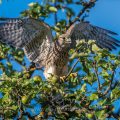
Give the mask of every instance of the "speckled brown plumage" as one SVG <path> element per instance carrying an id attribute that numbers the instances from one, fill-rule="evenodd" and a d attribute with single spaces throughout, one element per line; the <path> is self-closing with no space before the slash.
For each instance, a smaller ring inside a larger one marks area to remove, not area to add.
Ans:
<path id="1" fill-rule="evenodd" d="M 67 66 L 68 60 L 68 53 L 71 48 L 75 48 L 77 40 L 78 41 L 79 39 L 79 41 L 83 39 L 90 40 L 88 39 L 95 40 L 97 45 L 102 48 L 106 48 L 110 50 L 115 49 L 117 45 L 118 47 L 120 42 L 111 36 L 117 34 L 113 32 L 105 29 L 94 26 L 87 22 L 81 22 L 73 24 L 66 32 L 66 33 L 61 35 L 58 39 L 58 41 L 53 42 L 53 39 L 51 30 L 49 26 L 45 23 L 39 20 L 34 19 L 30 18 L 16 18 L 18 19 L 12 18 L 14 19 L 8 18 L 0 18 L 1 22 L 0 23 L 0 41 L 7 44 L 17 48 L 23 48 L 24 51 L 29 60 L 35 63 L 39 63 L 41 67 L 42 66 L 46 68 L 45 69 L 44 73 L 46 78 L 50 76 L 50 74 L 54 74 L 58 76 L 62 76 L 67 74 L 68 70 Z"/>

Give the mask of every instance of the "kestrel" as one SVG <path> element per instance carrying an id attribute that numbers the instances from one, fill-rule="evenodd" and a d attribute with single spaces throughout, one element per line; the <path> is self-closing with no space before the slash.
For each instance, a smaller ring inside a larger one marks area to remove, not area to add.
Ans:
<path id="1" fill-rule="evenodd" d="M 71 48 L 75 48 L 76 46 L 77 41 L 79 40 L 79 41 L 84 39 L 91 40 L 95 40 L 96 44 L 101 48 L 106 48 L 110 50 L 115 49 L 117 45 L 118 47 L 120 42 L 111 36 L 117 35 L 117 34 L 109 30 L 108 30 L 92 25 L 88 22 L 83 22 L 75 23 L 69 27 L 69 28 L 64 35 L 63 33 L 54 43 L 51 29 L 49 25 L 40 20 L 38 20 L 30 18 L 0 18 L 0 41 L 14 47 L 19 48 L 24 50 L 25 54 L 30 61 L 35 63 L 39 63 L 40 65 L 41 66 L 45 68 L 44 73 L 45 77 L 48 78 L 51 74 L 56 75 L 59 77 L 66 75 L 68 72 L 68 66 L 67 68 L 68 61 L 68 57 L 69 59 L 68 53 Z"/>

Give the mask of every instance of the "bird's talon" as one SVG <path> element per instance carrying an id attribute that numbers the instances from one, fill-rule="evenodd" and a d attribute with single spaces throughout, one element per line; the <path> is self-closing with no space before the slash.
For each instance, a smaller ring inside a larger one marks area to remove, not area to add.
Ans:
<path id="1" fill-rule="evenodd" d="M 64 81 L 66 77 L 67 76 L 62 76 L 61 78 L 60 76 L 60 81 L 64 82 Z"/>
<path id="2" fill-rule="evenodd" d="M 70 76 L 75 78 L 76 76 L 77 78 L 78 73 L 76 71 L 75 73 L 71 73 Z"/>

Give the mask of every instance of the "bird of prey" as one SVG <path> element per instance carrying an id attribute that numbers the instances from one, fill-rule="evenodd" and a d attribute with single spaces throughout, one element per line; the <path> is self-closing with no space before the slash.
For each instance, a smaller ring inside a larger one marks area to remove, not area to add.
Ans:
<path id="1" fill-rule="evenodd" d="M 21 48 L 24 50 L 25 54 L 29 60 L 35 63 L 38 63 L 45 68 L 44 73 L 45 77 L 48 78 L 51 74 L 56 75 L 59 77 L 66 75 L 68 72 L 68 66 L 67 68 L 68 60 L 68 53 L 71 48 L 75 48 L 77 41 L 77 40 L 81 40 L 85 39 L 90 40 L 95 40 L 96 44 L 101 48 L 106 48 L 110 50 L 114 49 L 118 46 L 120 42 L 111 36 L 116 35 L 118 35 L 117 34 L 109 30 L 108 30 L 92 25 L 88 22 L 83 22 L 75 23 L 69 27 L 65 34 L 60 35 L 58 39 L 54 42 L 53 43 L 53 38 L 50 26 L 42 21 L 30 18 L 0 18 L 0 41 L 7 44 L 17 48 Z"/>

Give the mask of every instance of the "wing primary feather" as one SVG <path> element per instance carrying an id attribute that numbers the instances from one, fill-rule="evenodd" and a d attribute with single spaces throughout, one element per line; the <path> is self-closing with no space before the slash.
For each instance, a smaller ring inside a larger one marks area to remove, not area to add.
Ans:
<path id="1" fill-rule="evenodd" d="M 42 56 L 43 58 L 44 52 L 44 51 L 49 52 L 49 51 L 46 46 L 50 46 L 52 42 L 52 33 L 50 27 L 45 23 L 39 20 L 34 19 L 26 17 L 24 18 L 0 18 L 0 41 L 14 47 L 19 48 L 23 48 L 24 51 L 29 60 L 34 61 L 40 61 L 44 62 Z M 42 45 L 46 44 L 45 45 L 45 46 Z M 48 43 L 47 41 L 48 38 Z M 42 64 L 41 62 L 40 64 Z"/>
<path id="2" fill-rule="evenodd" d="M 103 44 L 102 41 L 98 41 L 100 42 L 96 41 L 96 43 L 99 47 L 103 49 L 104 48 L 105 48 L 111 51 L 113 48 L 112 48 L 106 44 Z"/>
<path id="3" fill-rule="evenodd" d="M 88 38 L 86 39 L 88 40 L 95 40 L 98 46 L 100 46 L 102 48 L 106 48 L 110 50 L 115 49 L 120 46 L 120 41 L 115 38 L 114 39 L 114 35 L 118 35 L 118 34 L 112 31 L 102 28 L 101 28 L 97 26 L 91 25 L 90 23 L 86 22 L 81 22 L 77 24 L 76 23 L 75 27 L 69 29 L 73 29 L 70 31 L 69 30 L 67 31 L 72 33 L 69 33 L 71 38 L 71 48 L 75 47 L 75 44 L 77 40 L 80 40 Z M 71 32 L 72 31 L 74 32 Z"/>
<path id="4" fill-rule="evenodd" d="M 110 30 L 109 30 L 100 27 L 102 27 L 94 26 L 96 28 L 109 34 L 112 34 L 112 35 L 119 35 L 116 33 Z M 93 26 L 93 25 L 92 25 Z"/>
<path id="5" fill-rule="evenodd" d="M 96 36 L 96 41 L 99 36 L 98 43 L 100 41 L 104 42 L 100 44 L 106 43 L 106 46 L 110 46 L 112 49 L 116 49 L 116 46 L 120 46 L 119 42 L 120 44 L 120 41 L 119 41 L 108 34 L 111 33 L 113 36 L 113 34 L 116 35 L 117 35 L 117 34 L 111 31 L 98 27 L 96 27 L 92 26 L 93 30 L 94 31 L 91 31 L 94 36 Z M 95 35 L 95 33 L 96 33 L 96 34 Z"/>

